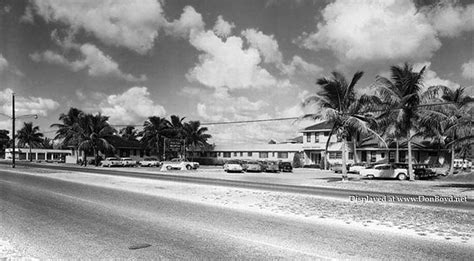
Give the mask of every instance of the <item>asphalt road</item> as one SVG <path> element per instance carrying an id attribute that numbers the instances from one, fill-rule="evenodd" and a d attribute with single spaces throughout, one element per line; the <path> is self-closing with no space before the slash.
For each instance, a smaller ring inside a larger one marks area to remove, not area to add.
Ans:
<path id="1" fill-rule="evenodd" d="M 299 260 L 311 260 L 331 258 L 380 259 L 418 259 L 422 260 L 441 259 L 469 260 L 474 254 L 473 246 L 406 236 L 359 230 L 348 227 L 332 226 L 294 219 L 228 209 L 135 193 L 80 184 L 32 175 L 16 174 L 0 169 L 0 228 L 10 240 L 20 245 L 31 256 L 43 259 L 70 258 L 96 259 L 101 258 L 149 259 L 178 259 L 182 260 L 211 259 L 245 259 L 268 260 L 282 259 Z M 148 243 L 149 247 L 133 250 L 128 248 Z"/>
<path id="2" fill-rule="evenodd" d="M 341 189 L 333 188 L 295 185 L 284 184 L 281 180 L 269 179 L 265 182 L 261 181 L 252 181 L 225 179 L 207 178 L 189 175 L 174 175 L 169 173 L 159 174 L 161 173 L 131 172 L 123 171 L 123 169 L 95 168 L 86 168 L 68 165 L 34 164 L 26 162 L 18 162 L 17 165 L 28 166 L 33 166 L 39 168 L 54 169 L 70 171 L 78 171 L 101 175 L 111 175 L 152 179 L 182 182 L 198 184 L 214 185 L 276 191 L 297 193 L 322 196 L 337 198 L 347 199 L 352 196 L 367 197 L 365 196 L 378 197 L 385 196 L 385 197 L 408 198 L 416 198 L 420 195 L 411 194 L 393 193 L 385 193 L 369 191 Z M 468 197 L 467 201 L 459 202 L 453 202 L 433 201 L 387 201 L 387 203 L 417 205 L 456 209 L 474 210 L 474 200 Z M 6 165 L 10 163 L 5 161 L 0 163 Z"/>

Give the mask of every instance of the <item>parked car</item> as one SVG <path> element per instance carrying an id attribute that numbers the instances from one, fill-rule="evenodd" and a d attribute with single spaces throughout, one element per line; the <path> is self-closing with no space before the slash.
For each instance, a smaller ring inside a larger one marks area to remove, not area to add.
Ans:
<path id="1" fill-rule="evenodd" d="M 262 166 L 259 162 L 255 161 L 248 161 L 246 165 L 246 171 L 249 172 L 261 172 L 263 170 Z"/>
<path id="2" fill-rule="evenodd" d="M 166 161 L 162 162 L 162 165 L 161 170 L 170 170 L 174 169 L 185 170 L 189 170 L 196 169 L 199 167 L 199 163 L 195 162 L 191 162 L 184 159 L 176 158 L 173 159 L 169 161 Z"/>
<path id="3" fill-rule="evenodd" d="M 425 179 L 432 178 L 438 176 L 438 174 L 431 168 L 430 168 L 429 164 L 412 164 L 416 180 L 417 179 Z M 403 168 L 408 169 L 408 163 L 393 163 L 400 168 Z"/>
<path id="4" fill-rule="evenodd" d="M 145 158 L 141 161 L 139 161 L 138 165 L 142 167 L 155 167 L 160 166 L 160 161 L 158 159 L 154 158 Z"/>
<path id="5" fill-rule="evenodd" d="M 121 158 L 120 161 L 121 161 L 121 165 L 124 167 L 135 167 L 137 164 L 137 162 L 131 158 Z"/>
<path id="6" fill-rule="evenodd" d="M 119 158 L 113 157 L 107 157 L 106 159 L 101 161 L 101 166 L 104 167 L 122 166 L 122 163 Z"/>
<path id="7" fill-rule="evenodd" d="M 396 178 L 400 180 L 406 180 L 408 177 L 408 170 L 404 168 L 400 168 L 396 165 L 392 164 L 378 164 L 380 165 L 376 165 L 372 168 L 368 168 L 360 170 L 360 174 L 362 177 L 373 178 Z"/>
<path id="8" fill-rule="evenodd" d="M 272 161 L 267 161 L 266 164 L 265 172 L 275 172 L 273 173 L 279 172 L 279 166 L 278 162 Z"/>
<path id="9" fill-rule="evenodd" d="M 351 165 L 350 166 L 348 172 L 352 173 L 359 174 L 360 170 L 365 169 L 367 166 L 367 164 L 363 163 L 355 163 Z"/>
<path id="10" fill-rule="evenodd" d="M 243 172 L 244 170 L 241 162 L 237 160 L 230 160 L 225 163 L 223 167 L 225 172 Z"/>
<path id="11" fill-rule="evenodd" d="M 268 166 L 267 167 L 268 163 L 265 161 L 257 161 L 261 166 L 261 171 L 264 172 L 266 171 Z"/>
<path id="12" fill-rule="evenodd" d="M 293 169 L 291 163 L 289 162 L 280 162 L 279 165 L 279 170 L 282 172 L 292 172 Z"/>

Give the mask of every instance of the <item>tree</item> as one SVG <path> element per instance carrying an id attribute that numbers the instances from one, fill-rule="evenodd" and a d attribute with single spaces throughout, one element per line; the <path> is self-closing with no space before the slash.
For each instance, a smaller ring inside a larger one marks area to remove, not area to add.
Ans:
<path id="1" fill-rule="evenodd" d="M 465 88 L 460 87 L 454 90 L 444 86 L 432 86 L 427 90 L 426 95 L 431 101 L 440 102 L 444 102 L 444 104 L 437 106 L 432 106 L 431 109 L 436 111 L 443 117 L 434 117 L 430 116 L 419 119 L 426 137 L 430 137 L 439 144 L 449 146 L 451 151 L 450 175 L 454 173 L 454 165 L 455 151 L 457 146 L 462 155 L 466 155 L 470 148 L 473 137 L 473 122 L 472 115 L 474 115 L 474 98 L 465 94 Z"/>
<path id="2" fill-rule="evenodd" d="M 41 147 L 47 149 L 53 149 L 54 147 L 54 143 L 52 139 L 45 137 L 42 142 Z"/>
<path id="3" fill-rule="evenodd" d="M 326 146 L 326 159 L 327 161 L 328 148 L 331 137 L 335 134 L 342 140 L 342 179 L 347 181 L 346 154 L 347 138 L 352 132 L 357 131 L 358 133 L 367 134 L 371 133 L 381 139 L 381 137 L 369 126 L 375 123 L 371 115 L 365 115 L 366 111 L 371 109 L 377 100 L 375 97 L 366 95 L 358 96 L 355 91 L 355 86 L 363 75 L 363 71 L 355 73 L 350 83 L 348 83 L 343 75 L 338 72 L 333 72 L 331 78 L 321 78 L 316 81 L 317 85 L 321 86 L 322 90 L 315 95 L 306 99 L 303 104 L 305 106 L 312 103 L 316 103 L 322 109 L 314 113 L 303 116 L 304 118 L 321 119 L 331 122 L 333 126 L 330 132 Z"/>
<path id="4" fill-rule="evenodd" d="M 29 148 L 29 156 L 30 154 L 29 160 L 32 161 L 32 147 L 40 147 L 43 141 L 43 134 L 39 132 L 39 126 L 33 126 L 33 122 L 25 122 L 22 128 L 21 129 L 17 131 L 18 146 L 23 147 L 27 145 Z"/>
<path id="5" fill-rule="evenodd" d="M 155 150 L 158 158 L 165 158 L 160 156 L 160 144 L 164 144 L 164 135 L 169 133 L 170 126 L 170 122 L 164 118 L 156 116 L 150 116 L 144 123 L 144 129 L 138 135 L 142 137 L 141 141 L 146 147 Z"/>
<path id="6" fill-rule="evenodd" d="M 7 148 L 9 147 L 10 143 L 9 131 L 7 130 L 2 129 L 1 131 L 0 129 L 0 149 L 3 151 Z"/>
<path id="7" fill-rule="evenodd" d="M 189 122 L 184 124 L 183 129 L 184 130 L 186 146 L 195 148 L 208 146 L 210 145 L 206 141 L 212 137 L 210 134 L 204 133 L 208 131 L 208 127 L 201 127 L 201 125 L 200 121 L 191 121 Z"/>
<path id="8" fill-rule="evenodd" d="M 119 131 L 119 133 L 123 139 L 130 141 L 137 141 L 138 133 L 134 126 L 127 126 L 123 128 Z"/>
<path id="9" fill-rule="evenodd" d="M 95 158 L 95 163 L 97 167 L 99 163 L 99 152 L 105 153 L 106 152 L 114 149 L 113 145 L 109 141 L 116 131 L 114 128 L 109 125 L 108 121 L 108 117 L 100 114 L 100 113 L 95 115 L 89 114 L 81 113 L 78 118 L 78 122 L 74 128 L 74 139 L 78 141 L 78 148 L 84 152 L 83 160 L 86 161 L 86 152 L 92 150 Z"/>
<path id="10" fill-rule="evenodd" d="M 383 101 L 382 112 L 379 118 L 386 123 L 382 126 L 393 126 L 395 130 L 395 135 L 406 138 L 408 150 L 408 172 L 411 181 L 415 178 L 412 165 L 412 138 L 415 136 L 416 130 L 419 126 L 419 122 L 422 117 L 430 117 L 437 120 L 444 118 L 443 114 L 429 106 L 424 106 L 427 104 L 422 104 L 422 95 L 421 91 L 423 86 L 422 82 L 425 66 L 418 72 L 414 71 L 411 65 L 406 63 L 402 66 L 391 66 L 391 75 L 390 79 L 379 76 L 377 77 L 378 89 L 379 95 Z"/>
<path id="11" fill-rule="evenodd" d="M 61 140 L 61 147 L 74 146 L 77 150 L 78 141 L 74 139 L 77 137 L 75 129 L 78 123 L 79 115 L 84 114 L 81 110 L 71 107 L 65 115 L 64 113 L 60 114 L 59 119 L 63 123 L 56 123 L 51 125 L 52 129 L 54 127 L 58 129 L 54 138 L 55 139 Z"/>

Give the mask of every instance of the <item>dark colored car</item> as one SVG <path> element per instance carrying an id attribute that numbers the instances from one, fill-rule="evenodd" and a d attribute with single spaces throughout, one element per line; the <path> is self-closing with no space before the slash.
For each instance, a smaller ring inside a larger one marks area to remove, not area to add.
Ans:
<path id="1" fill-rule="evenodd" d="M 282 172 L 292 172 L 293 169 L 291 163 L 289 162 L 280 162 L 279 165 L 279 170 Z"/>
<path id="2" fill-rule="evenodd" d="M 438 176 L 436 172 L 435 171 L 431 169 L 429 164 L 412 164 L 416 180 L 417 179 L 427 179 L 432 178 Z M 393 164 L 396 165 L 399 167 L 403 168 L 408 169 L 408 163 L 397 163 Z"/>
<path id="3" fill-rule="evenodd" d="M 265 171 L 268 172 L 275 172 L 273 173 L 279 172 L 279 166 L 278 162 L 272 161 L 268 161 L 267 160 L 266 165 Z"/>

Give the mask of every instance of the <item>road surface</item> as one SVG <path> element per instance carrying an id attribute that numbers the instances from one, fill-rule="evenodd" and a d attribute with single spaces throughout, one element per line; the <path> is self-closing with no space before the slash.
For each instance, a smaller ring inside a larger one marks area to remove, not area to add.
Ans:
<path id="1" fill-rule="evenodd" d="M 325 223 L 307 222 L 303 220 L 229 209 L 94 186 L 85 185 L 32 175 L 16 174 L 0 170 L 0 231 L 12 241 L 21 245 L 21 249 L 31 256 L 43 259 L 85 258 L 90 259 L 106 258 L 175 259 L 185 260 L 206 259 L 244 259 L 273 260 L 277 259 L 308 260 L 339 258 L 372 259 L 446 259 L 467 260 L 474 255 L 474 248 L 470 245 L 390 234 L 357 229 L 346 226 L 329 226 Z M 149 246 L 133 250 L 129 248 Z"/>

